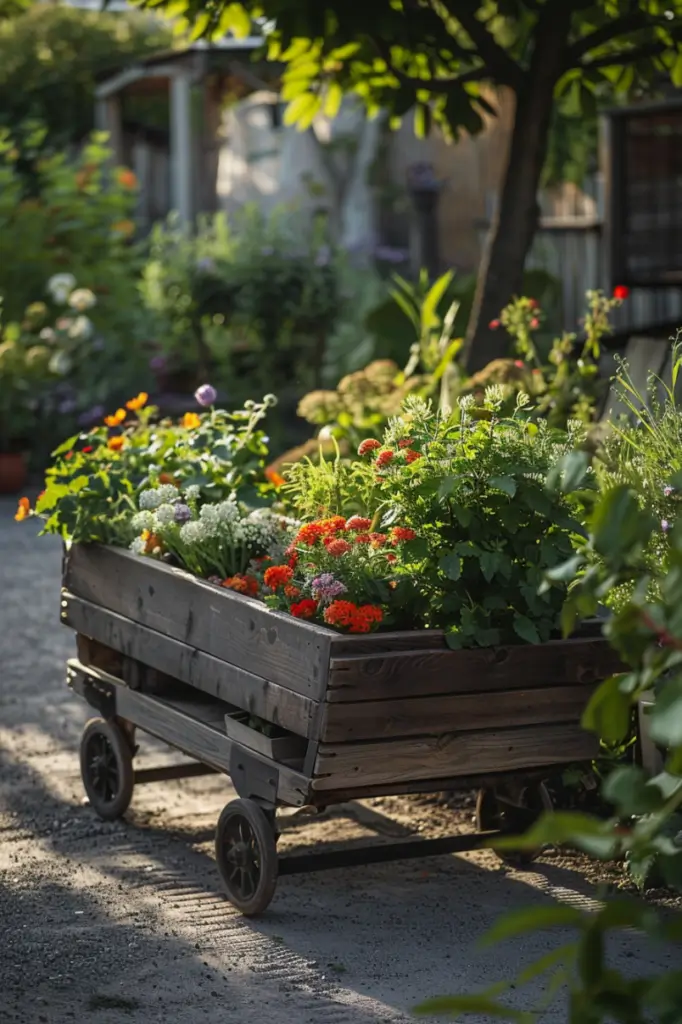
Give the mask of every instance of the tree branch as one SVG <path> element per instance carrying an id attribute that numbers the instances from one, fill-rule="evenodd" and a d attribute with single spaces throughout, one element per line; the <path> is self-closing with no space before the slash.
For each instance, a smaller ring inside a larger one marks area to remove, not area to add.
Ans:
<path id="1" fill-rule="evenodd" d="M 436 93 L 446 93 L 457 87 L 462 86 L 468 82 L 475 82 L 484 80 L 490 77 L 489 69 L 484 66 L 454 76 L 425 79 L 409 75 L 396 67 L 392 60 L 390 46 L 382 40 L 373 38 L 372 42 L 380 56 L 384 60 L 392 74 L 403 84 L 417 89 L 421 88 Z"/>
<path id="2" fill-rule="evenodd" d="M 612 20 L 604 25 L 580 39 L 569 48 L 567 56 L 567 66 L 571 67 L 579 63 L 582 57 L 590 51 L 612 40 L 647 27 L 652 24 L 647 15 L 640 11 Z"/>
<path id="3" fill-rule="evenodd" d="M 506 85 L 518 92 L 523 84 L 524 74 L 522 69 L 495 39 L 483 22 L 478 19 L 473 9 L 466 9 L 460 0 L 443 0 L 453 18 L 458 21 L 476 48 L 479 56 L 488 69 L 488 77 L 495 79 L 497 83 Z"/>

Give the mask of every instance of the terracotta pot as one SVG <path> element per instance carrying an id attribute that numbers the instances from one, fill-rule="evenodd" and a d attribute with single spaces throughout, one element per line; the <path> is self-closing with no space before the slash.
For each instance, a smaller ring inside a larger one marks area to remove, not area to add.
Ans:
<path id="1" fill-rule="evenodd" d="M 28 475 L 27 464 L 25 454 L 20 452 L 8 453 L 0 453 L 0 494 L 14 494 L 22 490 L 26 483 Z"/>

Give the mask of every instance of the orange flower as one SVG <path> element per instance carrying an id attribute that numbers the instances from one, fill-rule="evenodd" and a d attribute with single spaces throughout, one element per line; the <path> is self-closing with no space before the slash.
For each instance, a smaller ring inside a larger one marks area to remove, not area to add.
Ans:
<path id="1" fill-rule="evenodd" d="M 165 473 L 161 473 L 159 476 L 159 483 L 164 484 L 169 484 L 176 485 L 177 483 L 176 479 L 172 475 Z"/>
<path id="2" fill-rule="evenodd" d="M 14 517 L 17 522 L 21 522 L 30 516 L 31 508 L 30 501 L 26 496 L 19 499 L 17 510 Z"/>
<path id="3" fill-rule="evenodd" d="M 242 574 L 237 574 L 222 581 L 221 586 L 249 596 L 256 596 L 258 592 L 258 582 L 253 576 Z"/>
<path id="4" fill-rule="evenodd" d="M 140 392 L 137 396 L 126 402 L 126 408 L 132 411 L 137 411 L 143 408 L 147 402 L 149 395 L 145 392 Z"/>
<path id="5" fill-rule="evenodd" d="M 109 438 L 107 442 L 107 446 L 110 450 L 115 451 L 120 451 L 123 447 L 125 443 L 125 438 L 119 435 Z"/>
<path id="6" fill-rule="evenodd" d="M 288 599 L 292 600 L 300 596 L 301 592 L 299 588 L 290 584 L 284 587 L 284 594 Z"/>
<path id="7" fill-rule="evenodd" d="M 144 550 L 146 554 L 150 554 L 154 552 L 155 549 L 162 547 L 162 541 L 160 537 L 148 530 L 143 530 L 141 536 L 145 542 L 145 546 Z"/>
<path id="8" fill-rule="evenodd" d="M 113 231 L 127 237 L 133 234 L 135 229 L 135 225 L 133 221 L 129 220 L 122 220 L 112 224 L 112 231 Z"/>
<path id="9" fill-rule="evenodd" d="M 104 417 L 104 421 L 105 425 L 112 428 L 120 425 L 125 419 L 127 415 L 125 409 L 119 408 L 115 413 Z"/>
<path id="10" fill-rule="evenodd" d="M 372 533 L 368 536 L 373 547 L 378 548 L 383 546 L 386 542 L 388 538 L 386 534 L 382 533 Z"/>
<path id="11" fill-rule="evenodd" d="M 132 170 L 125 168 L 119 170 L 117 177 L 119 184 L 124 188 L 131 190 L 135 189 L 137 186 L 137 178 Z"/>
<path id="12" fill-rule="evenodd" d="M 266 479 L 277 488 L 282 487 L 286 482 L 284 477 L 280 475 L 277 471 L 269 467 L 265 472 Z"/>
<path id="13" fill-rule="evenodd" d="M 383 619 L 383 612 L 380 607 L 373 605 L 358 606 L 350 601 L 338 600 L 333 602 L 325 609 L 323 617 L 325 622 L 330 625 L 343 628 L 348 628 L 351 633 L 365 633 L 370 631 L 374 625 L 378 625 Z"/>
<path id="14" fill-rule="evenodd" d="M 297 603 L 290 606 L 290 613 L 295 617 L 303 619 L 309 619 L 313 618 L 317 611 L 318 607 L 318 602 L 310 598 L 306 598 Z"/>
<path id="15" fill-rule="evenodd" d="M 337 516 L 326 519 L 324 519 L 305 524 L 299 529 L 296 539 L 296 543 L 300 543 L 312 546 L 321 538 L 330 536 L 344 529 L 346 525 L 346 520 L 341 516 Z"/>
<path id="16" fill-rule="evenodd" d="M 334 557 L 340 557 L 352 550 L 351 544 L 340 538 L 336 538 L 328 541 L 325 545 L 328 553 Z"/>
<path id="17" fill-rule="evenodd" d="M 266 569 L 264 576 L 264 582 L 267 587 L 275 590 L 289 583 L 293 577 L 293 569 L 288 566 L 272 566 Z"/>
<path id="18" fill-rule="evenodd" d="M 200 416 L 194 412 L 186 412 L 182 418 L 181 422 L 181 426 L 188 429 L 198 428 L 200 426 L 201 422 Z"/>

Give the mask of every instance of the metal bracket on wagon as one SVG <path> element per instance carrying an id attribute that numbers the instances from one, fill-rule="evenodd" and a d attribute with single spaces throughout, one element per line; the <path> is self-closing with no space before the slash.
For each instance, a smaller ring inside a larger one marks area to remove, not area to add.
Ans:
<path id="1" fill-rule="evenodd" d="M 252 755 L 236 744 L 232 748 L 230 755 L 230 767 L 229 774 L 233 785 L 239 796 L 244 799 L 254 799 L 273 806 L 276 804 L 279 784 L 279 773 L 275 766 L 268 764 Z"/>
<path id="2" fill-rule="evenodd" d="M 114 688 L 102 682 L 97 682 L 87 679 L 80 673 L 70 667 L 67 671 L 67 683 L 73 691 L 83 697 L 90 706 L 97 710 L 104 719 L 108 720 L 114 718 L 116 714 L 116 700 Z"/>

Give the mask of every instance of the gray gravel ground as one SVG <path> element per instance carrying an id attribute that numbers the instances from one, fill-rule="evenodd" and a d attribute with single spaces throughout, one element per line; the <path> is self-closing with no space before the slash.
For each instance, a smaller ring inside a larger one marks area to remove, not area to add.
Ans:
<path id="1" fill-rule="evenodd" d="M 577 873 L 543 865 L 529 874 L 514 873 L 486 852 L 283 879 L 269 912 L 257 922 L 246 921 L 222 898 L 211 850 L 213 828 L 221 807 L 235 795 L 226 779 L 213 777 L 140 787 L 126 821 L 103 825 L 84 803 L 77 765 L 77 741 L 88 711 L 64 686 L 64 662 L 73 652 L 72 636 L 58 624 L 60 545 L 51 538 L 37 540 L 34 525 L 13 523 L 14 503 L 0 500 L 0 1022 L 67 1022 L 196 1024 L 203 1021 L 240 1024 L 361 1024 L 408 1021 L 413 1005 L 434 994 L 470 991 L 511 974 L 549 947 L 545 937 L 532 937 L 483 954 L 474 943 L 501 911 L 553 899 L 589 906 L 591 890 Z M 418 831 L 438 832 L 462 821 L 412 800 L 395 798 L 351 810 L 353 817 L 292 822 L 283 831 L 286 848 Z M 666 964 L 666 953 L 645 948 L 635 935 L 614 945 L 613 956 L 635 974 Z M 170 753 L 149 743 L 141 763 L 156 763 Z M 546 1022 L 567 1019 L 561 1005 L 542 1016 Z M 518 993 L 519 1005 L 530 1006 L 531 993 Z"/>

